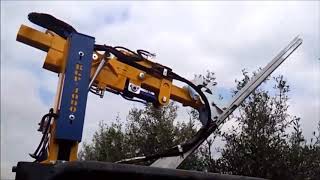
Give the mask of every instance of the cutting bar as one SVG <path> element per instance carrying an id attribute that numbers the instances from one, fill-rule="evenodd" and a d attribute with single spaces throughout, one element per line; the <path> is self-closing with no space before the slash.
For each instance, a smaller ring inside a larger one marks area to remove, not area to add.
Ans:
<path id="1" fill-rule="evenodd" d="M 219 115 L 217 119 L 207 130 L 204 137 L 202 137 L 196 145 L 188 151 L 183 154 L 184 155 L 178 156 L 166 157 L 156 160 L 151 166 L 155 167 L 170 168 L 176 168 L 193 152 L 213 133 L 217 131 L 219 127 L 234 111 L 256 88 L 276 69 L 302 44 L 303 40 L 297 35 L 290 43 L 273 58 L 267 66 L 266 66 L 255 76 L 238 92 L 230 102 L 225 110 Z"/>

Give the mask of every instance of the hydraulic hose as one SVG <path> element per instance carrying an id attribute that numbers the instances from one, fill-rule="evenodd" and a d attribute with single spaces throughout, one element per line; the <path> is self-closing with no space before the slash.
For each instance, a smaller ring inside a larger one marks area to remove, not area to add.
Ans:
<path id="1" fill-rule="evenodd" d="M 169 70 L 167 77 L 173 79 L 180 81 L 187 84 L 197 92 L 200 96 L 204 103 L 204 108 L 198 108 L 199 116 L 204 124 L 200 129 L 195 135 L 194 137 L 183 144 L 170 148 L 164 152 L 145 156 L 137 159 L 133 158 L 132 162 L 133 161 L 149 160 L 164 157 L 175 156 L 180 155 L 189 150 L 200 141 L 202 137 L 206 134 L 208 128 L 212 125 L 210 105 L 207 98 L 201 90 L 202 89 L 191 82 L 175 73 Z M 135 62 L 143 60 L 140 58 L 142 57 L 130 56 L 127 55 L 110 46 L 102 45 L 95 45 L 95 50 L 100 51 L 105 51 L 112 54 L 116 56 L 118 60 L 124 63 L 146 72 L 150 74 L 162 74 L 158 69 L 148 68 Z M 122 162 L 131 162 L 131 160 L 123 160 Z"/>
<path id="2" fill-rule="evenodd" d="M 44 132 L 43 131 L 43 135 L 38 146 L 33 154 L 29 154 L 31 157 L 36 159 L 36 162 L 40 156 L 39 151 L 41 148 L 41 152 L 43 150 L 46 145 L 46 143 L 44 143 L 46 138 L 47 138 L 49 131 L 50 126 L 52 118 L 57 118 L 58 116 L 57 114 L 53 113 L 53 109 L 51 108 L 48 114 L 45 114 L 42 118 L 40 122 L 41 123 L 45 123 L 45 119 L 49 118 L 48 119 L 47 125 Z"/>
<path id="3" fill-rule="evenodd" d="M 210 105 L 205 95 L 201 90 L 201 88 L 170 70 L 166 77 L 168 78 L 177 80 L 185 83 L 195 90 L 200 96 L 204 103 L 204 108 L 198 109 L 199 115 L 201 122 L 205 122 L 198 132 L 196 133 L 194 137 L 185 143 L 174 147 L 169 149 L 164 152 L 144 157 L 144 160 L 148 159 L 152 159 L 161 157 L 176 156 L 183 153 L 187 151 L 195 145 L 205 134 L 210 126 L 212 122 L 211 117 Z M 95 50 L 100 51 L 104 51 L 112 54 L 116 56 L 118 60 L 129 65 L 141 70 L 149 74 L 157 74 L 162 76 L 163 67 L 159 66 L 151 68 L 146 67 L 137 63 L 145 59 L 142 55 L 154 55 L 144 50 L 140 50 L 136 53 L 126 48 L 122 47 L 114 47 L 103 45 L 95 45 Z M 30 13 L 28 17 L 30 21 L 38 25 L 48 29 L 56 33 L 60 36 L 66 39 L 70 34 L 77 31 L 70 25 L 48 14 L 38 13 Z M 46 128 L 43 136 L 38 147 L 33 155 L 36 156 L 43 145 L 45 139 L 47 135 L 49 128 L 49 124 Z M 49 118 L 49 122 L 51 122 L 51 118 L 54 117 L 51 112 L 43 117 L 43 119 Z M 132 54 L 131 56 L 127 55 L 117 49 L 122 49 Z"/>

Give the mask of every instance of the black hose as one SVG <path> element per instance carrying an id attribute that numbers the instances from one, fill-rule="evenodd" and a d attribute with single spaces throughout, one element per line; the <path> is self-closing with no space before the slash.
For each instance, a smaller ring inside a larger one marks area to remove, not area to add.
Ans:
<path id="1" fill-rule="evenodd" d="M 110 46 L 102 45 L 95 45 L 94 48 L 94 50 L 99 51 L 105 51 L 112 54 L 117 57 L 117 61 L 118 59 L 119 61 L 129 65 L 146 72 L 151 74 L 152 73 L 152 69 L 144 66 L 137 63 L 135 62 L 137 61 L 141 61 L 141 58 L 133 56 L 128 56 L 124 54 L 120 51 Z"/>
<path id="2" fill-rule="evenodd" d="M 28 19 L 35 24 L 52 31 L 54 32 L 65 39 L 72 33 L 74 32 L 78 32 L 73 27 L 65 22 L 62 21 L 49 14 L 32 12 L 28 14 Z"/>
<path id="3" fill-rule="evenodd" d="M 100 94 L 95 91 L 94 90 L 96 89 L 91 89 L 90 87 L 89 91 L 94 94 L 100 96 Z"/>
<path id="4" fill-rule="evenodd" d="M 117 50 L 120 49 L 122 49 L 129 52 L 138 58 L 139 59 L 134 60 L 137 61 L 141 61 L 145 58 L 144 57 L 140 55 L 140 54 L 133 51 L 127 48 L 120 46 L 115 46 L 117 47 L 112 47 Z"/>
<path id="5" fill-rule="evenodd" d="M 193 138 L 183 144 L 180 145 L 182 150 L 182 152 L 180 151 L 178 146 L 172 147 L 161 153 L 151 155 L 147 155 L 144 160 L 148 160 L 155 159 L 163 157 L 167 157 L 181 155 L 185 152 L 189 150 L 197 144 L 201 139 L 203 137 L 206 135 L 208 129 L 212 123 L 211 118 L 211 114 L 210 105 L 206 97 L 199 87 L 182 77 L 172 72 L 172 78 L 178 80 L 187 84 L 193 88 L 200 96 L 204 102 L 205 103 L 205 107 L 204 112 L 200 112 L 201 110 L 202 109 L 197 110 L 199 111 L 199 115 L 200 117 L 200 113 L 207 113 L 207 117 L 208 117 L 206 124 L 202 126 L 198 132 L 193 136 Z"/>
<path id="6" fill-rule="evenodd" d="M 122 98 L 123 97 L 125 99 L 130 101 L 142 103 L 142 104 L 147 105 L 147 102 L 144 101 L 131 98 L 128 97 L 122 94 L 120 94 Z"/>
<path id="7" fill-rule="evenodd" d="M 142 60 L 141 57 L 137 56 L 129 56 L 124 54 L 120 51 L 114 48 L 114 47 L 103 45 L 95 45 L 94 48 L 94 50 L 99 51 L 106 51 L 106 52 L 114 54 L 118 59 L 119 61 L 129 63 L 131 61 L 140 61 Z M 120 48 L 119 46 L 118 48 Z"/>
<path id="8" fill-rule="evenodd" d="M 141 61 L 144 59 L 143 55 L 154 55 L 144 50 L 138 50 L 136 53 L 126 48 L 122 47 L 114 47 L 103 45 L 95 45 L 95 50 L 99 51 L 105 51 L 114 54 L 118 60 L 150 74 L 159 74 L 162 76 L 161 71 L 162 67 L 156 68 L 158 67 L 148 68 L 135 62 Z M 203 93 L 200 88 L 184 78 L 169 70 L 167 77 L 173 79 L 186 83 L 196 91 L 204 102 L 205 108 L 203 109 L 198 109 L 200 118 L 207 117 L 207 121 L 196 134 L 192 139 L 181 145 L 184 152 L 187 151 L 195 145 L 201 138 L 205 134 L 211 123 L 211 116 L 210 105 L 206 97 Z M 38 13 L 29 13 L 29 20 L 34 23 L 50 30 L 51 30 L 61 36 L 61 37 L 66 38 L 72 33 L 77 31 L 73 27 L 66 23 L 48 14 Z M 30 155 L 36 156 L 39 151 L 41 146 L 46 147 L 43 145 L 44 141 L 47 136 L 52 117 L 56 117 L 57 115 L 50 112 L 42 118 L 43 123 L 45 119 L 49 117 L 48 124 L 39 145 L 36 150 L 34 154 Z M 145 157 L 145 159 L 164 157 L 171 156 L 175 156 L 181 154 L 181 153 L 177 147 L 173 147 L 162 153 L 157 154 Z M 129 56 L 116 49 L 123 49 L 133 54 L 133 56 Z M 90 92 L 97 93 L 90 89 Z M 127 97 L 122 96 L 126 99 Z"/>
<path id="9" fill-rule="evenodd" d="M 166 152 L 159 153 L 152 155 L 147 156 L 142 160 L 148 160 L 163 157 L 176 156 L 182 154 L 187 151 L 189 150 L 206 135 L 207 131 L 210 126 L 212 122 L 211 117 L 210 105 L 208 100 L 204 94 L 201 90 L 201 88 L 195 85 L 191 82 L 184 78 L 171 71 L 169 71 L 167 77 L 173 79 L 186 83 L 188 85 L 196 91 L 204 102 L 204 109 L 198 109 L 200 118 L 203 117 L 207 117 L 207 120 L 205 124 L 200 129 L 192 139 L 181 145 L 180 145 L 184 152 L 180 152 L 178 146 L 176 146 L 165 151 Z M 106 51 L 115 55 L 119 61 L 123 62 L 136 68 L 144 71 L 147 73 L 152 74 L 157 73 L 155 74 L 160 74 L 162 75 L 159 70 L 146 67 L 136 63 L 136 57 L 128 56 L 124 54 L 116 49 L 110 46 L 95 45 L 95 50 Z"/>
<path id="10" fill-rule="evenodd" d="M 156 55 L 145 50 L 139 49 L 138 51 L 137 49 L 137 54 L 141 56 L 142 57 L 144 56 L 142 55 L 147 56 L 153 56 L 153 57 Z"/>
<path id="11" fill-rule="evenodd" d="M 53 113 L 53 109 L 51 108 L 49 111 L 49 113 L 44 115 L 42 118 L 40 123 L 44 123 L 45 121 L 45 119 L 49 118 L 47 124 L 45 131 L 44 130 L 43 135 L 38 146 L 33 154 L 29 154 L 31 157 L 36 159 L 36 160 L 40 157 L 39 150 L 44 148 L 40 148 L 44 146 L 46 146 L 46 142 L 45 144 L 44 142 L 48 135 L 51 122 L 52 118 L 57 118 L 58 116 L 57 114 Z"/>

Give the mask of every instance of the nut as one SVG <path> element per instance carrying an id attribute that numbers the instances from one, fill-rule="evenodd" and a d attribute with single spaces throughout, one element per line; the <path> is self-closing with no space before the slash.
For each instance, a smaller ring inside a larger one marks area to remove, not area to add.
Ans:
<path id="1" fill-rule="evenodd" d="M 70 120 L 74 120 L 75 119 L 75 115 L 71 114 L 70 113 L 69 118 Z"/>
<path id="2" fill-rule="evenodd" d="M 98 59 L 98 55 L 94 53 L 92 56 L 93 60 L 97 60 Z"/>
<path id="3" fill-rule="evenodd" d="M 84 56 L 84 52 L 80 51 L 79 50 L 79 54 L 78 52 L 79 56 L 83 57 Z"/>
<path id="4" fill-rule="evenodd" d="M 143 80 L 145 77 L 145 73 L 141 73 L 143 72 L 139 73 L 139 79 Z"/>

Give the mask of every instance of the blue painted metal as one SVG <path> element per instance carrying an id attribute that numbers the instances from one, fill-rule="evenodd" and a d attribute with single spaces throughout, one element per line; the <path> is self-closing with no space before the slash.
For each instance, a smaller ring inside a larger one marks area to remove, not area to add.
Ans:
<path id="1" fill-rule="evenodd" d="M 68 45 L 69 45 L 67 58 L 67 62 L 65 72 L 65 77 L 64 81 L 59 114 L 56 125 L 56 138 L 58 139 L 76 141 L 81 141 L 86 107 L 88 92 L 88 87 L 90 79 L 90 72 L 95 38 L 83 34 L 77 33 L 72 33 L 68 38 Z"/>
<path id="2" fill-rule="evenodd" d="M 140 91 L 140 93 L 138 97 L 148 102 L 153 103 L 157 102 L 157 100 L 156 96 L 150 93 L 142 91 Z"/>

